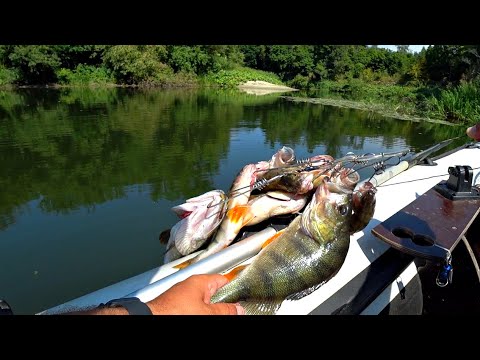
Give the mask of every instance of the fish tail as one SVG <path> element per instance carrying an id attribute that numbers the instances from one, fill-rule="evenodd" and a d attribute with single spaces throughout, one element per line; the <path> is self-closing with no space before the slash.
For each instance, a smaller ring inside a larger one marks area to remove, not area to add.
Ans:
<path id="1" fill-rule="evenodd" d="M 161 244 L 167 244 L 170 236 L 170 230 L 172 229 L 168 229 L 163 231 L 162 231 L 159 236 L 159 240 Z"/>
<path id="2" fill-rule="evenodd" d="M 274 315 L 278 310 L 282 304 L 283 300 L 274 299 L 272 300 L 264 300 L 260 302 L 252 301 L 239 301 L 239 304 L 244 308 L 247 315 Z"/>

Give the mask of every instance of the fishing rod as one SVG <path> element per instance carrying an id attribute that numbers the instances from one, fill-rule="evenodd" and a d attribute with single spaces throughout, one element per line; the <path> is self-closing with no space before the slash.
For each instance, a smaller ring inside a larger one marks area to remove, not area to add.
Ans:
<path id="1" fill-rule="evenodd" d="M 137 297 L 144 302 L 150 301 L 177 283 L 184 280 L 190 276 L 196 274 L 209 274 L 220 273 L 229 269 L 258 254 L 265 242 L 278 232 L 273 226 L 269 226 L 264 229 L 240 241 L 229 246 L 224 249 L 182 269 L 176 271 L 154 282 L 124 296 L 125 297 Z M 178 263 L 186 259 L 178 259 Z M 176 263 L 171 263 L 173 269 Z"/>
<path id="2" fill-rule="evenodd" d="M 390 167 L 386 169 L 383 169 L 382 173 L 375 172 L 370 178 L 359 182 L 356 187 L 359 187 L 366 182 L 369 181 L 377 187 L 395 176 L 408 169 L 423 162 L 428 161 L 427 159 L 430 155 L 452 143 L 455 140 L 459 139 L 460 136 L 452 138 L 443 141 L 428 148 L 420 152 L 415 154 L 409 159 L 401 161 L 396 165 Z"/>

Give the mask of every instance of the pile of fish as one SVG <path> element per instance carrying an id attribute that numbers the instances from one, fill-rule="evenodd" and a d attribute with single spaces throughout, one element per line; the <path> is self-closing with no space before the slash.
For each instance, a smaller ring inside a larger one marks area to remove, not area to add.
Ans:
<path id="1" fill-rule="evenodd" d="M 350 235 L 363 229 L 372 218 L 375 207 L 375 188 L 368 180 L 359 184 L 358 172 L 327 155 L 317 155 L 302 161 L 296 161 L 293 149 L 284 146 L 268 160 L 244 166 L 235 179 L 228 193 L 218 190 L 213 190 L 194 198 L 188 199 L 184 204 L 171 208 L 182 219 L 169 230 L 162 232 L 160 239 L 167 243 L 164 261 L 166 263 L 192 253 L 204 245 L 209 244 L 198 255 L 176 266 L 183 268 L 217 252 L 230 245 L 245 226 L 254 225 L 275 216 L 289 214 L 298 214 L 288 226 L 266 242 L 262 249 L 249 265 L 235 268 L 228 275 L 232 280 L 212 296 L 212 302 L 240 302 L 249 314 L 274 314 L 285 299 L 298 299 L 309 294 L 334 276 L 342 266 L 349 248 Z"/>

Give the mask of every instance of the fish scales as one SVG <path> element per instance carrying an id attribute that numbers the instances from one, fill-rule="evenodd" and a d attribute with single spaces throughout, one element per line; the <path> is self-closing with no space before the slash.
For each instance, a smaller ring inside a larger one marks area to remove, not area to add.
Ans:
<path id="1" fill-rule="evenodd" d="M 262 250 L 262 267 L 248 267 L 243 270 L 242 275 L 246 279 L 242 283 L 240 291 L 229 293 L 229 288 L 235 286 L 235 282 L 229 283 L 219 290 L 212 298 L 213 302 L 234 302 L 250 298 L 283 299 L 292 294 L 306 289 L 330 278 L 341 266 L 348 250 L 349 240 L 320 244 L 308 236 L 298 231 L 300 227 L 300 216 L 298 216 L 281 237 L 276 240 L 275 247 L 268 246 Z M 292 236 L 296 237 L 296 241 L 292 241 Z M 292 267 L 292 262 L 297 265 Z M 305 254 L 314 254 L 309 256 Z"/>

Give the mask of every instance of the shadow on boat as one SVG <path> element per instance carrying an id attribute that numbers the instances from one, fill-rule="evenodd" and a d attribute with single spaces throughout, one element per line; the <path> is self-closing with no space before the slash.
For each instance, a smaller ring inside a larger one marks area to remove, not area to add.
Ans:
<path id="1" fill-rule="evenodd" d="M 386 301 L 386 306 L 378 308 L 378 315 L 463 315 L 480 314 L 480 285 L 475 268 L 468 252 L 463 242 L 459 242 L 458 246 L 452 251 L 452 264 L 454 271 L 453 282 L 444 287 L 437 286 L 436 279 L 443 264 L 406 254 L 391 247 L 375 260 L 370 243 L 359 238 L 359 244 L 366 257 L 370 260 L 371 264 L 315 309 L 309 314 L 316 315 L 357 315 L 363 312 L 390 286 L 397 287 L 399 293 L 394 298 Z M 466 233 L 466 237 L 473 240 L 471 244 L 473 251 L 480 255 L 480 215 L 474 221 Z M 292 217 L 287 216 L 277 219 L 273 219 L 250 229 L 244 236 L 248 236 L 267 225 L 276 226 L 277 230 L 288 225 Z M 401 274 L 413 263 L 417 272 L 410 281 L 406 281 L 406 286 L 402 281 Z M 381 222 L 373 218 L 364 231 L 368 231 Z"/>

